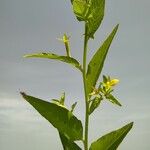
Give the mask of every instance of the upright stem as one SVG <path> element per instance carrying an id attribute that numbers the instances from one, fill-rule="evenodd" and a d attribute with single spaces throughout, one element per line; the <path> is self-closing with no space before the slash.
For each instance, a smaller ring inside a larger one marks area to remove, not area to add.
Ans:
<path id="1" fill-rule="evenodd" d="M 88 150 L 88 132 L 89 116 L 88 112 L 89 106 L 88 99 L 87 88 L 86 73 L 86 65 L 87 49 L 88 40 L 87 31 L 87 26 L 85 22 L 85 30 L 84 41 L 84 45 L 83 60 L 83 81 L 84 85 L 85 101 L 85 108 L 86 106 L 85 110 L 86 108 L 85 113 L 85 129 L 84 133 L 85 131 L 84 136 L 84 150 Z"/>

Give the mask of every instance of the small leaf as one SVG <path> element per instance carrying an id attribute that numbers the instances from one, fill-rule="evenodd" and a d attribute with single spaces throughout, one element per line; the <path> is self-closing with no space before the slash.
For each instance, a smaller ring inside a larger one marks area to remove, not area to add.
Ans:
<path id="1" fill-rule="evenodd" d="M 103 76 L 103 81 L 105 84 L 108 80 L 106 76 L 104 74 Z"/>
<path id="2" fill-rule="evenodd" d="M 82 140 L 83 130 L 82 124 L 80 120 L 78 120 L 73 114 L 70 119 L 69 117 L 68 119 L 68 112 L 70 111 L 65 108 L 60 106 L 59 106 L 56 104 L 48 102 L 42 100 L 25 94 L 26 93 L 21 92 L 22 95 L 24 99 L 32 105 L 41 115 L 51 123 L 54 127 L 58 129 L 59 132 L 63 133 L 66 137 L 72 141 L 77 140 Z"/>
<path id="3" fill-rule="evenodd" d="M 103 136 L 99 139 L 91 144 L 90 149 L 91 150 L 116 150 L 125 137 L 132 127 L 133 126 L 133 122 L 130 123 L 119 129 L 109 133 Z"/>
<path id="4" fill-rule="evenodd" d="M 57 99 L 52 99 L 52 102 L 62 107 L 66 108 L 65 103 L 65 92 L 64 92 L 59 100 Z"/>
<path id="5" fill-rule="evenodd" d="M 52 99 L 52 102 L 55 103 L 60 104 L 60 101 L 57 99 Z"/>
<path id="6" fill-rule="evenodd" d="M 89 37 L 90 38 L 94 38 L 94 33 L 96 32 L 100 25 L 103 19 L 104 15 L 105 4 L 105 0 L 87 0 L 89 1 L 85 0 L 75 0 L 71 1 L 73 6 L 73 10 L 76 16 L 79 21 L 85 21 L 87 25 L 87 34 Z"/>
<path id="7" fill-rule="evenodd" d="M 53 103 L 61 107 L 67 108 L 66 107 L 66 106 L 60 103 L 60 100 L 56 99 L 52 99 L 52 103 Z"/>
<path id="8" fill-rule="evenodd" d="M 106 96 L 106 100 L 107 98 L 110 102 L 119 106 L 122 106 L 118 100 L 111 94 L 110 94 Z"/>
<path id="9" fill-rule="evenodd" d="M 117 31 L 118 27 L 118 24 L 113 30 L 106 40 L 104 42 L 102 45 L 97 51 L 94 55 L 90 62 L 89 62 L 88 66 L 88 70 L 86 75 L 87 79 L 87 88 L 88 94 L 92 92 L 92 87 L 95 87 L 97 81 L 99 77 L 103 67 L 106 56 L 112 41 Z"/>
<path id="10" fill-rule="evenodd" d="M 68 118 L 71 118 L 73 114 L 73 112 L 76 106 L 77 102 L 75 102 L 71 107 L 71 109 L 68 113 Z"/>
<path id="11" fill-rule="evenodd" d="M 89 11 L 89 16 L 87 22 L 87 34 L 90 38 L 94 38 L 94 33 L 96 32 L 100 25 L 103 19 L 104 15 L 105 4 L 105 0 L 91 0 L 91 3 Z"/>
<path id="12" fill-rule="evenodd" d="M 71 112 L 73 112 L 77 104 L 77 102 L 73 103 L 75 104 L 72 104 L 71 108 Z"/>
<path id="13" fill-rule="evenodd" d="M 79 21 L 86 21 L 87 19 L 87 17 L 90 5 L 89 7 L 89 4 L 85 1 L 87 0 L 73 0 L 72 2 L 73 6 L 73 10 L 76 16 Z"/>
<path id="14" fill-rule="evenodd" d="M 97 107 L 98 109 L 98 107 L 100 104 L 102 100 L 103 99 L 99 97 L 95 97 L 92 101 L 92 102 L 89 109 L 89 114 L 91 114 Z"/>
<path id="15" fill-rule="evenodd" d="M 33 54 L 29 54 L 24 56 L 26 58 L 44 58 L 57 60 L 70 64 L 74 66 L 81 71 L 82 71 L 81 66 L 77 60 L 71 57 L 65 56 L 61 56 L 51 53 L 37 53 Z"/>
<path id="16" fill-rule="evenodd" d="M 64 150 L 81 150 L 81 148 L 74 142 L 69 140 L 66 136 L 59 132 L 59 134 L 63 147 Z"/>
<path id="17" fill-rule="evenodd" d="M 65 99 L 65 92 L 64 92 L 61 97 L 60 100 L 60 104 L 64 105 Z"/>

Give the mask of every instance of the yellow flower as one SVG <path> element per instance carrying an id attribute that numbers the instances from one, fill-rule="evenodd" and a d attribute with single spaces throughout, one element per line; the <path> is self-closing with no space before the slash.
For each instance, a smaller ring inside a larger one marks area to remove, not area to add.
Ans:
<path id="1" fill-rule="evenodd" d="M 106 89 L 107 92 L 110 88 L 111 90 L 111 87 L 116 85 L 119 81 L 118 79 L 112 79 L 110 80 L 103 84 L 103 85 Z"/>
<path id="2" fill-rule="evenodd" d="M 109 81 L 108 80 L 106 84 L 110 86 L 114 86 L 120 81 L 117 79 L 113 79 Z"/>

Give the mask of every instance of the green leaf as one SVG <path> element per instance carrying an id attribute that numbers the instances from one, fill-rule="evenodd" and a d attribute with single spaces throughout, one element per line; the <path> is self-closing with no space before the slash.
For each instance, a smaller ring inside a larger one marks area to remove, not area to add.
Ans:
<path id="1" fill-rule="evenodd" d="M 119 106 L 122 106 L 120 102 L 111 94 L 109 94 L 109 96 L 108 94 L 106 98 L 110 101 L 110 102 Z"/>
<path id="2" fill-rule="evenodd" d="M 100 104 L 102 100 L 103 99 L 99 97 L 95 97 L 92 101 L 92 102 L 89 109 L 89 114 L 91 114 L 97 107 L 98 109 L 98 107 Z"/>
<path id="3" fill-rule="evenodd" d="M 94 33 L 96 32 L 100 25 L 103 19 L 104 15 L 105 4 L 105 0 L 75 0 L 71 1 L 73 6 L 73 10 L 76 16 L 79 21 L 85 21 L 87 25 L 87 34 L 90 38 L 94 38 Z"/>
<path id="4" fill-rule="evenodd" d="M 41 115 L 51 123 L 54 127 L 58 129 L 58 131 L 62 133 L 69 139 L 73 141 L 76 140 L 82 140 L 83 133 L 83 129 L 81 121 L 79 120 L 73 115 L 69 118 L 68 116 L 69 110 L 66 109 L 66 108 L 59 106 L 56 104 L 44 101 L 40 99 L 27 95 L 26 94 L 21 92 L 22 95 L 24 99 L 32 105 Z"/>
<path id="5" fill-rule="evenodd" d="M 52 99 L 52 102 L 62 107 L 66 108 L 65 103 L 65 92 L 63 92 L 61 97 L 59 98 L 61 99 Z"/>
<path id="6" fill-rule="evenodd" d="M 74 0 L 71 0 L 71 2 L 72 4 Z"/>
<path id="7" fill-rule="evenodd" d="M 87 19 L 87 17 L 90 5 L 85 1 L 87 0 L 74 0 L 72 1 L 73 9 L 73 10 L 76 16 L 79 21 L 86 21 Z"/>
<path id="8" fill-rule="evenodd" d="M 77 104 L 77 102 L 76 102 L 72 104 L 71 108 L 71 112 L 73 112 Z"/>
<path id="9" fill-rule="evenodd" d="M 105 84 L 108 80 L 106 76 L 104 74 L 103 76 L 103 81 Z"/>
<path id="10" fill-rule="evenodd" d="M 92 92 L 93 88 L 93 86 L 94 88 L 99 77 L 103 67 L 106 56 L 108 52 L 109 48 L 116 33 L 118 28 L 118 24 L 113 30 L 106 40 L 104 42 L 102 45 L 97 51 L 94 55 L 90 62 L 89 61 L 87 73 L 86 75 L 87 81 L 87 90 L 88 94 Z"/>
<path id="11" fill-rule="evenodd" d="M 34 54 L 30 54 L 23 56 L 26 58 L 44 58 L 58 60 L 72 65 L 81 71 L 82 71 L 81 66 L 77 60 L 71 57 L 65 56 L 61 56 L 51 53 L 36 53 Z"/>
<path id="12" fill-rule="evenodd" d="M 64 92 L 61 97 L 60 100 L 60 104 L 64 105 L 65 99 L 65 92 Z"/>
<path id="13" fill-rule="evenodd" d="M 100 25 L 103 19 L 104 15 L 105 4 L 105 0 L 91 0 L 91 6 L 90 4 L 89 14 L 87 22 L 87 34 L 90 38 L 94 38 L 94 33 L 96 32 Z"/>
<path id="14" fill-rule="evenodd" d="M 59 132 L 59 134 L 63 147 L 64 150 L 81 150 L 81 148 L 74 142 L 68 139 L 66 136 Z"/>
<path id="15" fill-rule="evenodd" d="M 90 150 L 116 150 L 117 148 L 123 140 L 132 127 L 133 126 L 133 122 L 130 123 L 119 129 L 115 131 L 109 133 L 103 136 L 95 142 L 92 143 L 90 147 Z"/>

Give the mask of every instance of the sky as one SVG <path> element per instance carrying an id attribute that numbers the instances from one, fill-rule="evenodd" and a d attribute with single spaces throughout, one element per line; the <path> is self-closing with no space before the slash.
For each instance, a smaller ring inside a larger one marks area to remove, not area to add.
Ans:
<path id="1" fill-rule="evenodd" d="M 49 101 L 53 98 L 59 98 L 62 92 L 66 91 L 66 102 L 68 107 L 74 102 L 78 102 L 75 115 L 84 122 L 84 100 L 82 79 L 78 70 L 69 66 L 69 65 L 50 60 L 34 59 L 25 59 L 22 55 L 35 52 L 52 52 L 57 54 L 64 55 L 65 53 L 64 45 L 56 39 L 66 33 L 70 36 L 70 40 L 72 55 L 82 63 L 83 41 L 83 24 L 77 21 L 72 11 L 70 1 L 60 0 L 7 0 L 0 0 L 0 150 L 50 150 L 62 150 L 57 131 L 43 118 L 20 96 L 19 91 L 25 91 L 26 93 Z M 91 142 L 97 139 L 104 134 L 121 127 L 127 123 L 134 121 L 134 126 L 120 146 L 118 150 L 150 150 L 149 140 L 150 134 L 150 102 L 149 98 L 150 82 L 150 49 L 150 37 L 150 16 L 150 0 L 107 0 L 106 3 L 105 17 L 100 28 L 95 35 L 95 39 L 89 41 L 88 58 L 88 62 L 102 42 L 112 30 L 116 24 L 120 24 L 117 34 L 112 44 L 104 66 L 102 74 L 109 75 L 120 80 L 119 84 L 115 89 L 114 93 L 120 100 L 123 106 L 118 107 L 106 101 L 102 103 L 101 107 L 94 112 L 90 117 L 89 140 Z"/>

